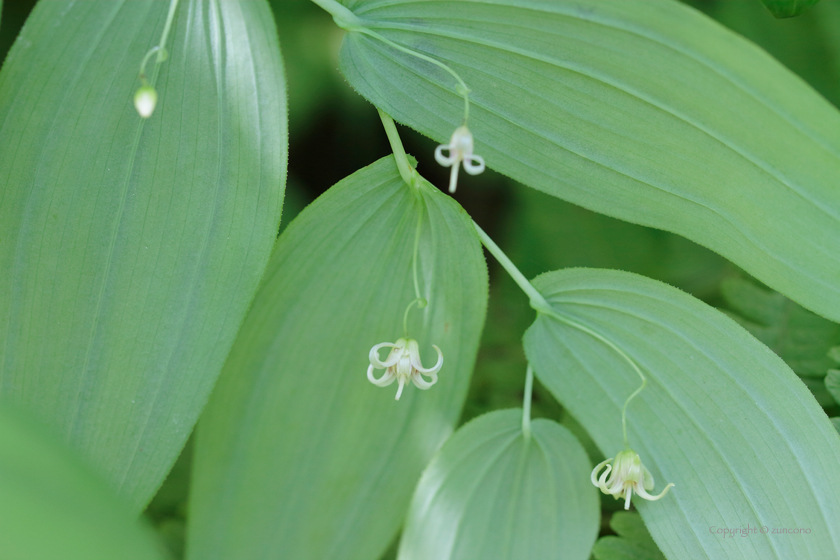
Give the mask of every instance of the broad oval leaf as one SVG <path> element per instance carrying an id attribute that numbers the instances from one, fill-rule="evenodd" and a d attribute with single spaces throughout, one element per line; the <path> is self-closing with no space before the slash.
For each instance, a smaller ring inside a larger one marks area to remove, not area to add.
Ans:
<path id="1" fill-rule="evenodd" d="M 522 410 L 495 411 L 477 418 L 458 430 L 446 443 L 424 472 L 413 497 L 400 544 L 398 560 L 510 560 L 588 559 L 600 526 L 600 511 L 597 490 L 586 482 L 592 467 L 584 449 L 571 432 L 553 421 L 539 419 L 532 422 L 530 439 L 522 434 Z"/>
<path id="2" fill-rule="evenodd" d="M 658 502 L 634 501 L 653 537 L 668 558 L 715 559 L 826 559 L 840 555 L 840 478 L 836 475 L 840 457 L 840 438 L 810 393 L 783 361 L 724 314 L 674 288 L 630 273 L 589 269 L 572 269 L 544 274 L 533 282 L 557 313 L 606 338 L 633 359 L 648 377 L 648 386 L 630 403 L 627 413 L 629 443 L 654 475 L 657 493 L 668 481 L 677 486 Z M 550 315 L 540 314 L 525 336 L 525 349 L 538 377 L 586 429 L 606 456 L 614 456 L 623 446 L 620 410 L 625 400 L 639 385 L 639 378 L 627 362 L 601 340 Z M 753 528 L 746 537 L 728 538 L 723 529 Z M 807 529 L 807 534 L 772 533 L 773 529 Z"/>
<path id="3" fill-rule="evenodd" d="M 126 504 L 116 498 L 106 482 L 96 475 L 72 453 L 58 438 L 21 413 L 5 406 L 0 409 L 0 558 L 7 560 L 115 560 L 159 560 L 163 559 L 162 548 L 155 540 L 151 530 L 137 519 Z"/>
<path id="4" fill-rule="evenodd" d="M 198 428 L 190 509 L 189 559 L 379 558 L 400 526 L 415 483 L 433 453 L 451 433 L 466 394 L 486 310 L 487 274 L 480 246 L 467 214 L 449 197 L 425 184 L 416 193 L 402 181 L 390 156 L 345 178 L 303 211 L 280 236 L 264 280 Z M 411 265 L 418 217 L 422 216 L 418 274 L 420 289 L 429 306 L 410 313 L 409 334 L 419 342 L 425 366 L 433 362 L 432 343 L 440 347 L 445 357 L 438 383 L 426 392 L 410 386 L 395 402 L 396 385 L 380 389 L 367 381 L 368 353 L 373 345 L 403 337 L 403 312 L 415 296 Z"/>
<path id="5" fill-rule="evenodd" d="M 760 49 L 692 9 L 671 0 L 606 0 L 584 3 L 574 0 L 485 0 L 481 1 L 347 0 L 365 27 L 392 41 L 451 66 L 471 88 L 470 127 L 479 153 L 489 166 L 525 184 L 593 210 L 625 220 L 675 232 L 712 249 L 806 307 L 833 320 L 840 320 L 840 190 L 835 187 L 840 172 L 840 113 L 801 80 Z M 359 32 L 347 32 L 341 54 L 341 70 L 359 92 L 396 119 L 443 143 L 463 119 L 463 100 L 456 94 L 454 79 L 442 69 Z"/>
<path id="6" fill-rule="evenodd" d="M 211 390 L 266 265 L 279 223 L 286 167 L 285 98 L 281 59 L 273 21 L 267 2 L 180 2 L 168 43 L 169 59 L 161 65 L 156 85 L 160 97 L 154 114 L 144 122 L 131 104 L 141 58 L 160 39 L 169 3 L 160 1 L 82 2 L 40 1 L 24 27 L 0 74 L 0 383 L 0 397 L 31 407 L 79 448 L 138 509 L 149 500 L 177 456 Z"/>

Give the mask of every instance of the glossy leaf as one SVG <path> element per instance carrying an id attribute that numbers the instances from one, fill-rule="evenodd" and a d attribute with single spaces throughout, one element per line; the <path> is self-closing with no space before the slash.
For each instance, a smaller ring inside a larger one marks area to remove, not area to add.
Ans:
<path id="1" fill-rule="evenodd" d="M 139 560 L 161 560 L 163 555 L 150 530 L 136 518 L 127 505 L 115 497 L 105 481 L 97 476 L 56 437 L 26 417 L 4 405 L 0 410 L 0 558 L 7 560 Z"/>
<path id="2" fill-rule="evenodd" d="M 585 3 L 572 0 L 486 0 L 481 2 L 396 0 L 375 1 L 346 0 L 365 26 L 392 41 L 449 65 L 471 88 L 470 128 L 475 136 L 476 150 L 491 167 L 527 185 L 607 215 L 675 232 L 718 252 L 775 289 L 828 318 L 840 321 L 840 194 L 835 179 L 840 173 L 840 112 L 765 52 L 690 8 L 673 1 L 613 0 Z M 341 69 L 360 93 L 398 120 L 443 143 L 463 118 L 463 101 L 455 92 L 454 78 L 441 69 L 361 32 L 348 32 L 341 53 Z"/>
<path id="3" fill-rule="evenodd" d="M 788 18 L 800 15 L 803 11 L 820 1 L 818 0 L 761 0 L 762 2 L 773 15 L 775 18 Z"/>
<path id="4" fill-rule="evenodd" d="M 453 429 L 464 400 L 485 315 L 487 292 L 486 265 L 468 215 L 449 197 L 426 184 L 416 193 L 402 181 L 390 156 L 342 180 L 304 210 L 280 236 L 262 285 L 199 425 L 191 496 L 188 558 L 202 559 L 378 558 L 398 531 L 419 473 Z M 425 392 L 409 386 L 396 402 L 396 384 L 382 389 L 367 381 L 368 353 L 375 344 L 402 337 L 404 309 L 414 298 L 412 259 L 418 217 L 422 216 L 418 264 L 419 287 L 429 306 L 410 313 L 409 334 L 420 344 L 423 364 L 434 364 L 432 344 L 438 345 L 445 356 L 438 383 Z"/>
<path id="5" fill-rule="evenodd" d="M 0 396 L 31 407 L 97 466 L 138 510 L 149 500 L 178 455 L 216 379 L 267 262 L 279 222 L 286 166 L 285 98 L 281 59 L 271 14 L 266 2 L 180 2 L 167 47 L 170 54 L 155 81 L 160 98 L 153 116 L 144 122 L 131 104 L 141 58 L 160 39 L 169 3 L 160 1 L 82 2 L 40 1 L 23 29 L 0 74 L 0 283 Z"/>
<path id="6" fill-rule="evenodd" d="M 600 514 L 597 490 L 586 482 L 592 467 L 582 446 L 568 430 L 553 421 L 540 419 L 533 421 L 531 439 L 522 435 L 522 410 L 506 410 L 493 412 L 475 419 L 457 431 L 447 442 L 425 471 L 414 493 L 400 544 L 398 560 L 499 560 L 588 559 L 598 531 Z"/>
<path id="7" fill-rule="evenodd" d="M 667 558 L 716 559 L 824 559 L 840 554 L 840 481 L 835 472 L 840 458 L 840 438 L 810 393 L 782 360 L 725 315 L 674 288 L 630 273 L 589 269 L 573 269 L 540 275 L 533 283 L 556 312 L 607 339 L 633 359 L 648 377 L 648 385 L 627 408 L 629 443 L 653 474 L 657 492 L 669 481 L 677 486 L 657 503 L 633 499 L 653 537 Z M 591 334 L 541 313 L 525 337 L 526 352 L 539 378 L 587 430 L 606 457 L 612 456 L 623 447 L 620 412 L 625 399 L 640 385 L 638 376 L 618 353 Z M 716 529 L 743 527 L 809 528 L 808 535 L 757 533 L 745 538 L 727 538 Z"/>

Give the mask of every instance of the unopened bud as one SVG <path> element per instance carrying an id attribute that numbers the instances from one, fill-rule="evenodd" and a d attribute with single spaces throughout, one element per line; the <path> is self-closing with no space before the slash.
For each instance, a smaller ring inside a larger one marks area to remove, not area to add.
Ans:
<path id="1" fill-rule="evenodd" d="M 147 85 L 139 88 L 136 92 L 134 98 L 134 105 L 139 115 L 144 118 L 149 118 L 154 111 L 158 98 L 157 91 L 151 86 Z"/>

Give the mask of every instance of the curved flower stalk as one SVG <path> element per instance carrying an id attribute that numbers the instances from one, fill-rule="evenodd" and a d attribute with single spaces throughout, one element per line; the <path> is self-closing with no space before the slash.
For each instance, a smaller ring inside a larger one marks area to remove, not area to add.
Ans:
<path id="1" fill-rule="evenodd" d="M 404 387 L 410 380 L 416 387 L 422 390 L 426 390 L 432 387 L 438 380 L 437 374 L 443 365 L 443 356 L 441 351 L 437 346 L 433 345 L 438 355 L 437 363 L 432 368 L 424 368 L 420 360 L 419 345 L 414 339 L 401 338 L 394 343 L 385 342 L 373 346 L 369 354 L 370 365 L 367 371 L 367 377 L 370 382 L 380 387 L 386 387 L 396 381 L 400 384 L 394 400 L 399 400 Z M 387 358 L 383 361 L 379 359 L 379 350 L 384 347 L 392 348 Z M 386 369 L 385 373 L 378 379 L 373 376 L 374 369 Z M 425 380 L 423 376 L 430 377 L 430 381 Z"/>
<path id="2" fill-rule="evenodd" d="M 483 157 L 473 154 L 474 146 L 473 136 L 465 124 L 454 131 L 449 144 L 439 145 L 435 151 L 435 159 L 441 166 L 452 167 L 449 188 L 449 192 L 454 193 L 457 186 L 458 170 L 461 163 L 468 174 L 475 175 L 482 173 L 485 169 L 485 163 Z M 448 156 L 443 154 L 443 150 L 448 150 Z"/>
<path id="3" fill-rule="evenodd" d="M 617 499 L 625 498 L 625 510 L 629 509 L 631 497 L 634 492 L 643 499 L 655 501 L 663 497 L 675 483 L 669 483 L 660 494 L 654 496 L 648 493 L 654 489 L 654 479 L 648 469 L 643 465 L 639 455 L 630 448 L 618 453 L 615 458 L 608 459 L 598 464 L 591 473 L 591 482 L 605 494 L 611 495 Z M 605 465 L 607 467 L 598 479 L 598 474 Z"/>

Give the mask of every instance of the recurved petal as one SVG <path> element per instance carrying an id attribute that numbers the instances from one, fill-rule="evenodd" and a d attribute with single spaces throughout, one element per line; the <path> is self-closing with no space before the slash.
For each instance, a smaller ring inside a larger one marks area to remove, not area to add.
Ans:
<path id="1" fill-rule="evenodd" d="M 415 341 L 414 347 L 417 351 L 410 351 L 411 359 L 411 363 L 416 371 L 426 374 L 435 374 L 440 371 L 443 364 L 443 357 L 442 352 L 436 344 L 431 346 L 436 350 L 438 357 L 436 364 L 430 368 L 424 368 L 420 360 L 419 349 Z"/>
<path id="2" fill-rule="evenodd" d="M 415 372 L 411 377 L 412 381 L 417 388 L 423 390 L 427 390 L 433 386 L 437 382 L 437 378 L 438 377 L 434 376 L 432 381 L 425 381 L 421 376 L 420 372 Z"/>
<path id="3" fill-rule="evenodd" d="M 591 473 L 591 482 L 594 486 L 599 487 L 598 478 L 598 473 L 604 466 L 609 464 L 613 459 L 611 458 L 600 463 L 595 467 Z"/>
<path id="4" fill-rule="evenodd" d="M 398 353 L 394 354 L 393 351 L 384 362 L 379 359 L 379 348 L 388 347 L 394 349 L 398 348 L 398 345 L 391 343 L 385 342 L 373 346 L 369 354 L 369 362 L 378 369 L 384 369 L 393 365 L 399 360 L 400 354 Z"/>
<path id="5" fill-rule="evenodd" d="M 608 494 L 613 494 L 613 492 L 607 487 L 606 482 L 607 477 L 612 470 L 612 465 L 608 464 L 604 472 L 603 472 L 598 480 L 598 486 L 603 493 Z"/>
<path id="6" fill-rule="evenodd" d="M 386 370 L 381 377 L 377 379 L 373 373 L 375 367 L 371 364 L 368 368 L 367 373 L 367 377 L 370 382 L 380 387 L 385 387 L 393 383 L 395 379 L 395 377 L 391 372 Z"/>
<path id="7" fill-rule="evenodd" d="M 637 487 L 636 491 L 639 496 L 647 500 L 651 501 L 655 501 L 661 499 L 668 491 L 672 487 L 676 485 L 673 483 L 669 483 L 663 490 L 661 493 L 655 496 L 651 495 L 643 488 Z"/>
<path id="8" fill-rule="evenodd" d="M 481 173 L 485 170 L 485 164 L 484 160 L 481 156 L 475 155 L 469 155 L 464 158 L 463 165 L 464 169 L 468 174 L 473 175 L 477 175 Z"/>
<path id="9" fill-rule="evenodd" d="M 458 160 L 456 153 L 451 144 L 446 145 L 438 145 L 435 151 L 435 158 L 438 164 L 442 166 L 451 166 L 455 164 Z M 443 150 L 449 150 L 449 155 L 445 156 L 443 153 Z"/>

